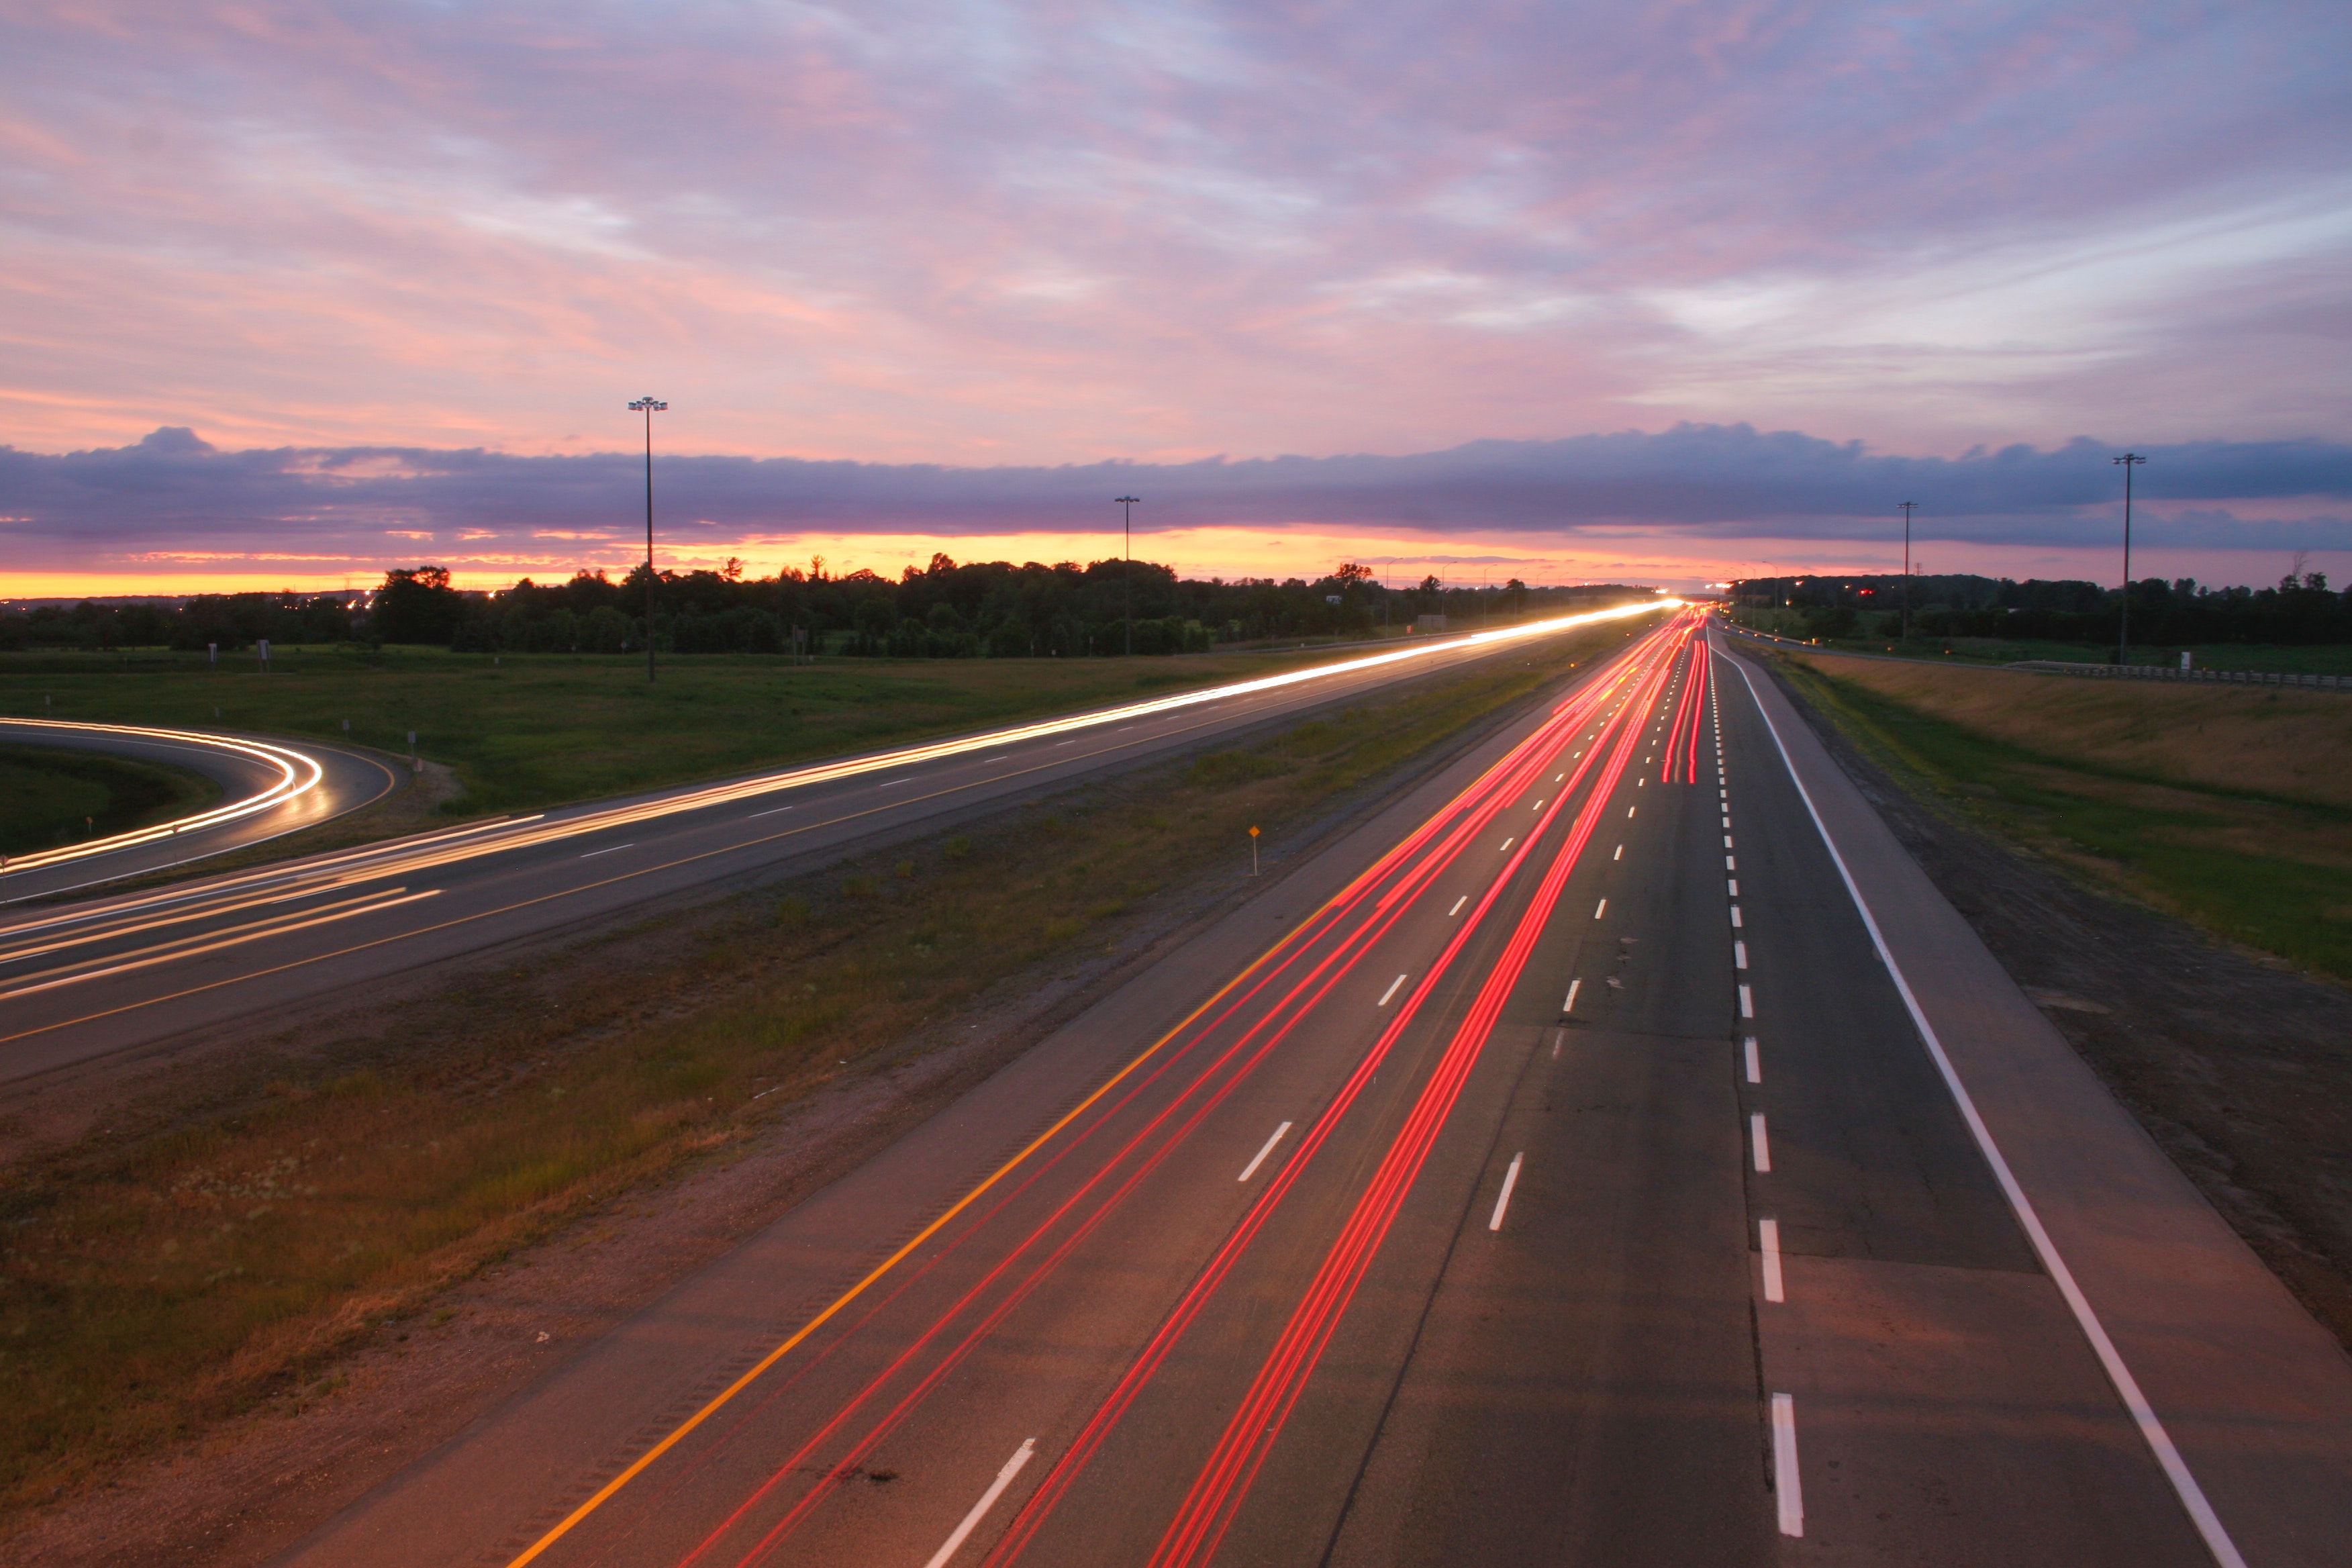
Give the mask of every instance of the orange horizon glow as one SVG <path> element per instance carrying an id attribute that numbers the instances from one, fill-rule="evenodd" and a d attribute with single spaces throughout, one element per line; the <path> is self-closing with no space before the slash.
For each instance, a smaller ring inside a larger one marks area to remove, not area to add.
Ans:
<path id="1" fill-rule="evenodd" d="M 1651 540 L 1634 533 L 1567 548 L 1561 537 L 1501 531 L 1412 537 L 1318 526 L 1216 527 L 1136 532 L 1135 558 L 1173 567 L 1182 580 L 1322 578 L 1345 562 L 1360 562 L 1397 587 L 1436 574 L 1448 587 L 1501 584 L 1514 577 L 1538 586 L 1606 582 L 1695 586 L 1742 575 L 1884 571 L 1867 546 L 1841 550 L 1846 561 L 1808 554 L 1800 565 L 1677 551 L 1672 539 Z M 578 570 L 602 570 L 617 580 L 635 567 L 637 556 L 592 548 L 574 555 L 468 557 L 463 552 L 421 553 L 413 559 L 300 563 L 215 556 L 86 570 L 0 573 L 0 601 L 289 591 L 307 595 L 373 589 L 390 567 L 436 563 L 449 567 L 454 585 L 468 591 L 502 591 L 526 576 L 542 584 L 563 581 Z M 983 536 L 887 532 L 853 535 L 764 534 L 656 555 L 665 573 L 720 569 L 730 556 L 741 561 L 745 578 L 771 578 L 784 567 L 806 573 L 817 556 L 835 579 L 865 568 L 892 580 L 943 553 L 959 562 L 1080 563 L 1118 558 L 1119 535 L 1035 531 Z"/>

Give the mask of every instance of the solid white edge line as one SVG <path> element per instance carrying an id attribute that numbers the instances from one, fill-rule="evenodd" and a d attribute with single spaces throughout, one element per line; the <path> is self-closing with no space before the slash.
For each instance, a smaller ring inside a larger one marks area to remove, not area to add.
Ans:
<path id="1" fill-rule="evenodd" d="M 1275 1131 L 1237 1178 L 1237 1183 L 1247 1183 L 1294 1124 L 1285 1120 Z"/>
<path id="2" fill-rule="evenodd" d="M 1760 1058 L 1757 1037 L 1744 1037 L 1743 1047 L 1747 1081 L 1751 1084 L 1760 1084 Z"/>
<path id="3" fill-rule="evenodd" d="M 1766 1117 L 1762 1112 L 1755 1112 L 1749 1115 L 1753 1169 L 1759 1173 L 1769 1173 L 1771 1170 Z"/>
<path id="4" fill-rule="evenodd" d="M 1524 1155 L 1522 1152 L 1515 1155 L 1507 1169 L 1488 1227 L 1491 1232 L 1499 1232 L 1519 1173 Z"/>
<path id="5" fill-rule="evenodd" d="M 1759 1222 L 1759 1247 L 1765 1299 L 1769 1304 L 1785 1302 L 1785 1288 L 1781 1261 L 1778 1222 L 1773 1218 L 1761 1218 Z"/>
<path id="6" fill-rule="evenodd" d="M 1383 994 L 1376 1005 L 1384 1007 L 1408 977 L 1405 973 L 1400 973 Z"/>
<path id="7" fill-rule="evenodd" d="M 999 1471 L 994 1480 L 947 1540 L 927 1563 L 924 1568 L 943 1568 L 973 1531 L 1034 1453 L 1036 1439 L 1033 1437 L 1025 1440 Z"/>
<path id="8" fill-rule="evenodd" d="M 1798 1539 L 1803 1536 L 1803 1509 L 1798 1459 L 1792 1394 L 1776 1394 L 1771 1395 L 1771 1422 L 1773 1441 L 1774 1479 L 1779 1531 L 1785 1535 Z"/>
<path id="9" fill-rule="evenodd" d="M 1994 1140 L 1887 944 L 1870 908 L 1833 840 L 1744 666 L 1734 660 L 1790 775 L 1884 963 L 1950 1093 L 2025 1232 L 2211 1554 L 2221 1568 L 2245 1568 L 2244 1560 L 2074 1279 Z"/>
<path id="10" fill-rule="evenodd" d="M 1562 1010 L 1563 1014 L 1571 1013 L 1580 984 L 1580 978 L 1572 979 L 1565 998 Z"/>

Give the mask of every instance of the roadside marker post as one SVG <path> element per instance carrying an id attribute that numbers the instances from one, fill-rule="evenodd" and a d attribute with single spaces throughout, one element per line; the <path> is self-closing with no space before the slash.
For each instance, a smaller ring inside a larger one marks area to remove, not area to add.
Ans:
<path id="1" fill-rule="evenodd" d="M 1249 829 L 1252 853 L 1252 878 L 1259 876 L 1258 841 L 1261 828 L 1253 825 Z"/>

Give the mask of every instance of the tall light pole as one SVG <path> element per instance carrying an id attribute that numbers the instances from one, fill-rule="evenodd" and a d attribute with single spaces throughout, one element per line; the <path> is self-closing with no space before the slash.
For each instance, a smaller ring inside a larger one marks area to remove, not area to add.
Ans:
<path id="1" fill-rule="evenodd" d="M 1132 657 L 1131 528 L 1131 507 L 1139 503 L 1140 498 L 1127 495 L 1116 498 L 1114 503 L 1123 507 L 1124 552 L 1122 581 L 1123 590 L 1123 618 L 1125 622 L 1125 650 L 1128 657 Z"/>
<path id="2" fill-rule="evenodd" d="M 2119 642 L 2118 665 L 2127 663 L 2129 595 L 2132 584 L 2129 563 L 2133 479 L 2133 468 L 2147 462 L 2146 457 L 2128 452 L 2111 460 L 2126 468 L 2126 506 L 2124 520 L 2123 593 Z"/>
<path id="3" fill-rule="evenodd" d="M 649 682 L 656 679 L 654 629 L 656 577 L 654 564 L 654 521 L 650 439 L 650 416 L 652 412 L 667 410 L 668 405 L 649 395 L 628 404 L 629 410 L 643 412 L 645 419 L 646 533 L 646 566 L 647 576 L 646 653 Z"/>
<path id="4" fill-rule="evenodd" d="M 1906 501 L 1898 505 L 1905 514 L 1905 543 L 1903 596 L 1901 629 L 1901 640 L 1908 641 L 1908 620 L 1910 610 L 1911 546 L 1911 533 L 1912 515 L 1918 503 Z"/>

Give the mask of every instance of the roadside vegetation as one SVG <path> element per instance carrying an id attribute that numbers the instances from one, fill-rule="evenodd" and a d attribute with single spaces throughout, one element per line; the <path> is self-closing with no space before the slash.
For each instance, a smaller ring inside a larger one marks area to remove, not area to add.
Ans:
<path id="1" fill-rule="evenodd" d="M 180 1077 L 69 1145 L 37 1148 L 24 1124 L 0 1129 L 21 1150 L 0 1180 L 1 1521 L 92 1482 L 126 1458 L 194 1442 L 231 1416 L 285 1414 L 336 1394 L 338 1355 L 368 1342 L 404 1338 L 446 1287 L 549 1235 L 590 1206 L 751 1145 L 784 1109 L 835 1079 L 929 1049 L 957 1015 L 1118 951 L 1176 888 L 1243 874 L 1253 824 L 1276 845 L 1568 670 L 1624 644 L 1623 626 L 1604 626 L 1527 649 L 1526 660 L 1447 676 L 1297 725 L 1263 742 L 1079 790 L 961 833 L 473 976 L 448 993 L 352 1012 L 331 1036 L 247 1043 L 200 1083 Z M 943 700 L 1010 701 L 950 685 Z M 695 710 L 716 728 L 725 707 L 714 698 Z"/>
<path id="2" fill-rule="evenodd" d="M 274 651 L 271 674 L 247 658 L 211 671 L 201 658 L 119 666 L 87 658 L 61 669 L 55 655 L 0 656 L 0 712 L 118 722 L 228 729 L 355 743 L 405 755 L 412 730 L 421 756 L 451 768 L 457 792 L 440 805 L 444 814 L 522 811 L 740 773 L 1262 675 L 1318 660 L 1312 653 L 1055 660 L 827 661 L 812 666 L 737 655 L 667 658 L 650 683 L 640 662 L 566 655 L 491 655 L 347 645 Z"/>
<path id="3" fill-rule="evenodd" d="M 1782 654 L 1778 663 L 1811 702 L 1923 798 L 2107 887 L 2189 920 L 2215 933 L 2343 981 L 2352 977 L 2352 699 L 2327 693 L 2108 683 L 1915 663 Z"/>
<path id="4" fill-rule="evenodd" d="M 127 830 L 202 808 L 220 795 L 214 781 L 192 771 L 158 763 L 61 751 L 43 746 L 0 746 L 0 855 L 16 855 Z"/>

